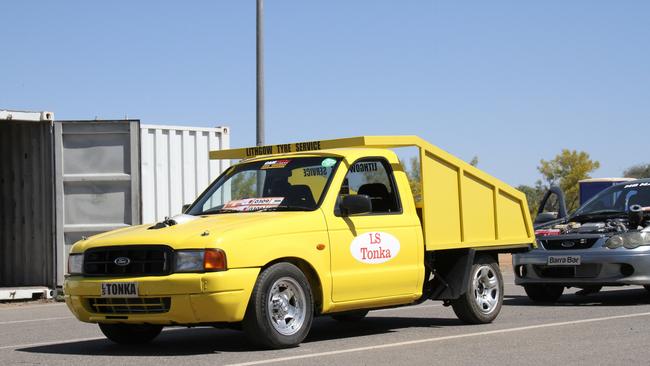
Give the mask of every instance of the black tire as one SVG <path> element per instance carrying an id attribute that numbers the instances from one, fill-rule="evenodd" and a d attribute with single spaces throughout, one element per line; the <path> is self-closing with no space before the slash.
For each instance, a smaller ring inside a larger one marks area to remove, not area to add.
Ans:
<path id="1" fill-rule="evenodd" d="M 529 284 L 523 286 L 526 293 L 530 300 L 534 302 L 543 303 L 553 303 L 557 301 L 561 296 L 564 290 L 564 286 L 560 285 L 550 284 Z"/>
<path id="2" fill-rule="evenodd" d="M 332 314 L 331 317 L 336 320 L 340 322 L 357 322 L 365 318 L 369 311 L 367 310 L 356 310 L 358 311 L 353 311 L 335 314 Z"/>
<path id="3" fill-rule="evenodd" d="M 649 292 L 650 292 L 650 285 L 644 285 L 645 290 Z"/>
<path id="4" fill-rule="evenodd" d="M 289 263 L 278 263 L 262 271 L 257 280 L 251 296 L 243 323 L 243 330 L 250 341 L 263 347 L 275 349 L 293 347 L 301 343 L 309 332 L 313 318 L 313 297 L 308 280 L 299 268 Z M 281 317 L 292 313 L 291 308 L 297 310 L 292 314 L 298 314 L 290 320 L 274 321 L 275 317 Z M 276 296 L 276 301 L 271 303 L 272 291 L 277 291 L 291 296 Z M 272 304 L 277 304 L 277 309 L 274 309 Z M 300 308 L 305 311 L 298 310 Z"/>
<path id="5" fill-rule="evenodd" d="M 470 271 L 468 283 L 468 288 L 465 293 L 457 299 L 451 301 L 452 308 L 459 319 L 464 322 L 470 324 L 483 324 L 492 322 L 498 315 L 502 306 L 503 300 L 503 281 L 499 266 L 497 262 L 492 256 L 486 255 L 479 255 L 475 259 Z"/>
<path id="6" fill-rule="evenodd" d="M 157 325 L 122 324 L 99 324 L 100 329 L 105 336 L 112 341 L 119 344 L 130 345 L 143 344 L 151 341 L 161 333 L 163 326 Z"/>

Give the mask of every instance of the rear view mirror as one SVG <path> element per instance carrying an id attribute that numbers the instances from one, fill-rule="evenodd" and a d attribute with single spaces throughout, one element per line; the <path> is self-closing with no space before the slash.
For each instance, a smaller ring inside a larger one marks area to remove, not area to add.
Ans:
<path id="1" fill-rule="evenodd" d="M 351 215 L 358 214 L 368 213 L 372 211 L 372 205 L 370 197 L 366 195 L 360 195 L 346 195 L 342 196 L 341 202 L 339 206 L 342 215 L 347 216 Z"/>

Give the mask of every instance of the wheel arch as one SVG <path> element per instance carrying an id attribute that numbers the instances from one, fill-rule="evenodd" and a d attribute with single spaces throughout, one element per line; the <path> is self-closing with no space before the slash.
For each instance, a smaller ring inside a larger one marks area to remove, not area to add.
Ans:
<path id="1" fill-rule="evenodd" d="M 260 273 L 266 269 L 278 263 L 291 263 L 300 269 L 307 279 L 310 285 L 314 302 L 314 311 L 316 315 L 322 313 L 324 294 L 321 279 L 313 265 L 303 258 L 295 257 L 281 257 L 273 260 L 265 264 L 261 269 Z"/>

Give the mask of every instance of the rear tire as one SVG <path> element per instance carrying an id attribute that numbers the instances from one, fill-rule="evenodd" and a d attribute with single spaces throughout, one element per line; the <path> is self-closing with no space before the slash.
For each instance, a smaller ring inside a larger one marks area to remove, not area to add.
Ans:
<path id="1" fill-rule="evenodd" d="M 492 322 L 498 315 L 502 306 L 503 300 L 503 281 L 499 266 L 497 262 L 492 256 L 486 255 L 480 255 L 475 259 L 475 263 L 471 267 L 467 291 L 459 298 L 451 301 L 452 308 L 459 319 L 466 323 L 473 324 L 483 324 Z"/>
<path id="2" fill-rule="evenodd" d="M 564 286 L 560 285 L 548 284 L 531 284 L 523 286 L 526 293 L 530 300 L 534 302 L 543 303 L 553 303 L 557 301 L 561 296 L 564 290 Z"/>
<path id="3" fill-rule="evenodd" d="M 163 327 L 159 325 L 120 324 L 99 324 L 100 329 L 105 336 L 112 341 L 119 344 L 130 345 L 142 344 L 150 342 L 160 334 Z"/>
<path id="4" fill-rule="evenodd" d="M 278 263 L 266 269 L 259 275 L 251 296 L 242 326 L 247 338 L 252 342 L 268 348 L 278 349 L 296 346 L 302 342 L 309 332 L 313 317 L 313 297 L 308 280 L 299 268 L 289 263 Z"/>
<path id="5" fill-rule="evenodd" d="M 340 322 L 348 323 L 352 322 L 356 322 L 360 321 L 364 318 L 365 318 L 369 311 L 367 310 L 358 310 L 356 311 L 347 312 L 336 314 L 332 314 L 331 317 L 336 320 Z"/>

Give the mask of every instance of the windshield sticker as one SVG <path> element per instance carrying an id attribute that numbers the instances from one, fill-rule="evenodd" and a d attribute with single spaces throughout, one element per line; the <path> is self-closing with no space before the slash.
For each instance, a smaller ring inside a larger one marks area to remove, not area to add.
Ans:
<path id="1" fill-rule="evenodd" d="M 277 207 L 281 204 L 285 197 L 266 197 L 264 198 L 251 198 L 247 199 L 237 200 L 230 201 L 223 206 L 223 209 L 240 211 L 242 212 L 246 212 L 262 210 L 264 209 Z"/>
<path id="2" fill-rule="evenodd" d="M 317 176 L 327 176 L 328 174 L 328 169 L 324 167 L 311 167 L 309 168 L 303 168 L 303 171 L 304 177 Z"/>
<path id="3" fill-rule="evenodd" d="M 283 159 L 279 160 L 274 160 L 265 162 L 261 168 L 262 169 L 270 169 L 285 168 L 287 165 L 292 160 L 286 159 Z"/>
<path id="4" fill-rule="evenodd" d="M 321 166 L 324 167 L 331 167 L 335 165 L 336 163 L 336 159 L 330 158 L 326 158 L 321 162 Z"/>
<path id="5" fill-rule="evenodd" d="M 624 188 L 628 188 L 641 187 L 650 186 L 650 182 L 641 182 L 643 183 L 638 183 L 628 184 L 624 186 Z"/>
<path id="6" fill-rule="evenodd" d="M 350 246 L 350 251 L 352 255 L 357 261 L 368 264 L 380 264 L 391 260 L 397 256 L 400 250 L 400 244 L 399 240 L 390 234 L 383 232 L 368 232 L 355 237 Z"/>
<path id="7" fill-rule="evenodd" d="M 350 172 L 354 173 L 361 172 L 373 172 L 378 171 L 378 163 L 376 162 L 368 162 L 366 163 L 357 163 L 352 165 L 350 169 Z"/>

